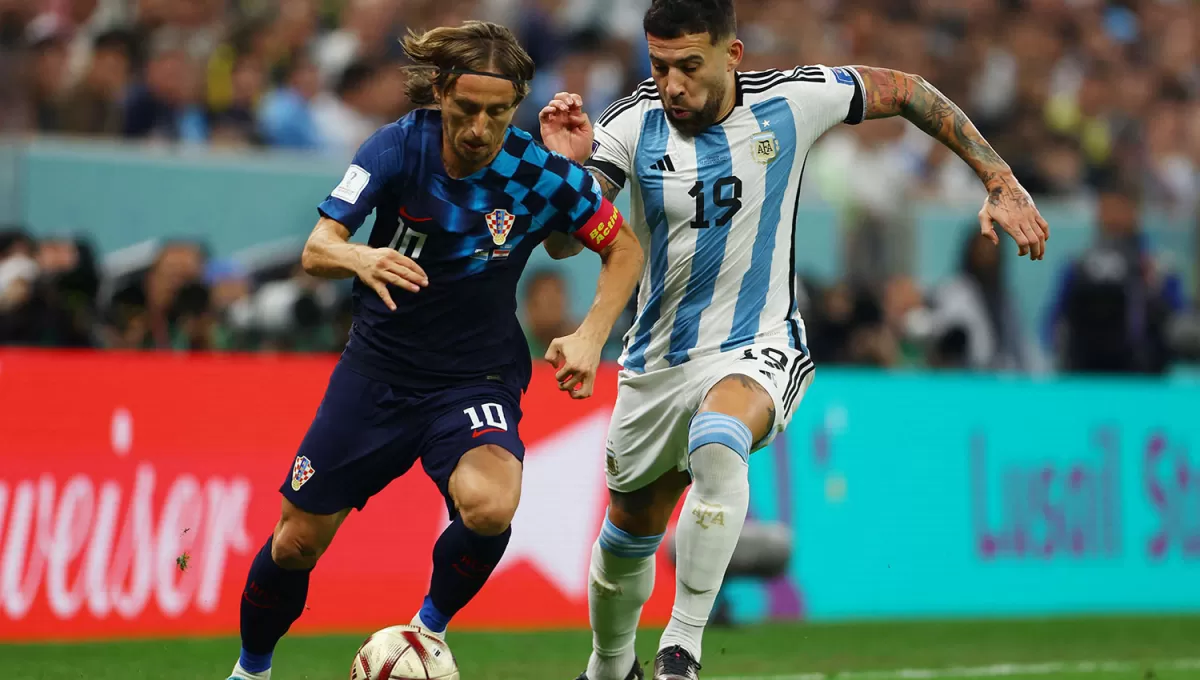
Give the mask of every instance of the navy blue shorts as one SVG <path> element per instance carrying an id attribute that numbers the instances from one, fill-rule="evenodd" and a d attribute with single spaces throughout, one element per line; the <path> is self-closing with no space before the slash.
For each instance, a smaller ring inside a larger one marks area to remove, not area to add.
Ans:
<path id="1" fill-rule="evenodd" d="M 451 518 L 457 515 L 448 491 L 449 479 L 464 453 L 483 445 L 501 446 L 523 462 L 525 449 L 517 431 L 521 415 L 519 389 L 502 382 L 485 382 L 432 391 L 413 391 L 367 377 L 339 363 L 332 373 L 328 388 L 280 492 L 298 508 L 313 514 L 333 514 L 348 508 L 362 509 L 370 497 L 407 472 L 418 459 L 446 499 Z"/>

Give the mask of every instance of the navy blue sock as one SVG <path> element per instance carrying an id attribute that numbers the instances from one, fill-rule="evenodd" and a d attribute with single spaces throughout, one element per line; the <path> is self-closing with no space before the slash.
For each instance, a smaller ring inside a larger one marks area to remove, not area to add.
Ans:
<path id="1" fill-rule="evenodd" d="M 436 632 L 443 632 L 450 619 L 470 601 L 481 589 L 503 555 L 511 536 L 511 526 L 498 536 L 484 536 L 471 531 L 458 517 L 447 527 L 435 544 L 433 552 L 433 572 L 429 594 L 422 607 L 420 614 L 423 623 Z"/>
<path id="2" fill-rule="evenodd" d="M 272 538 L 269 538 L 252 562 L 240 606 L 240 622 L 242 649 L 239 662 L 244 670 L 253 673 L 264 671 L 271 666 L 271 656 L 277 643 L 304 610 L 311 570 L 296 571 L 284 569 L 275 563 L 271 556 Z"/>

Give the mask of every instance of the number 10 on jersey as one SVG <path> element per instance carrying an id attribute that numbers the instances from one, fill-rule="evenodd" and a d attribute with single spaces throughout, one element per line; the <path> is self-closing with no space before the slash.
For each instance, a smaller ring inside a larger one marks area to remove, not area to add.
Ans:
<path id="1" fill-rule="evenodd" d="M 727 226 L 742 207 L 742 181 L 737 176 L 726 176 L 715 181 L 711 187 L 707 187 L 704 180 L 697 180 L 689 192 L 690 196 L 694 197 L 696 201 L 696 215 L 690 226 L 697 229 L 710 228 L 710 222 L 706 217 L 706 207 L 708 203 L 708 194 L 711 190 L 712 205 L 725 210 L 716 217 L 716 225 L 720 227 Z"/>
<path id="2" fill-rule="evenodd" d="M 420 257 L 427 235 L 411 229 L 402 218 L 398 218 L 397 231 L 388 247 L 396 250 L 414 260 Z"/>

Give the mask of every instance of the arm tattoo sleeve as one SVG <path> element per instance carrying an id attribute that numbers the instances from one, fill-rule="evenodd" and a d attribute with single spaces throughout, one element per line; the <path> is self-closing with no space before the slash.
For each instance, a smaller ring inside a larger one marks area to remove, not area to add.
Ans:
<path id="1" fill-rule="evenodd" d="M 932 85 L 919 76 L 888 69 L 860 66 L 854 67 L 862 77 L 866 102 L 866 115 L 867 119 L 902 116 L 952 150 L 973 169 L 994 196 L 1011 178 L 1011 170 L 1007 164 L 992 148 L 961 109 Z"/>
<path id="2" fill-rule="evenodd" d="M 602 173 L 592 168 L 587 168 L 594 178 L 598 183 L 600 187 L 602 195 L 611 202 L 617 198 L 621 191 L 621 187 L 617 186 Z"/>

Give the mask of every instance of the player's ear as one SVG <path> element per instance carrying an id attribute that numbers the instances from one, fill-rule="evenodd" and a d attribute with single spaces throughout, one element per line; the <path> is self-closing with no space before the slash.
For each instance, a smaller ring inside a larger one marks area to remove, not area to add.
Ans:
<path id="1" fill-rule="evenodd" d="M 728 65 L 727 70 L 732 71 L 737 69 L 743 59 L 744 53 L 744 44 L 740 39 L 734 38 L 730 44 L 727 51 L 728 61 Z"/>

